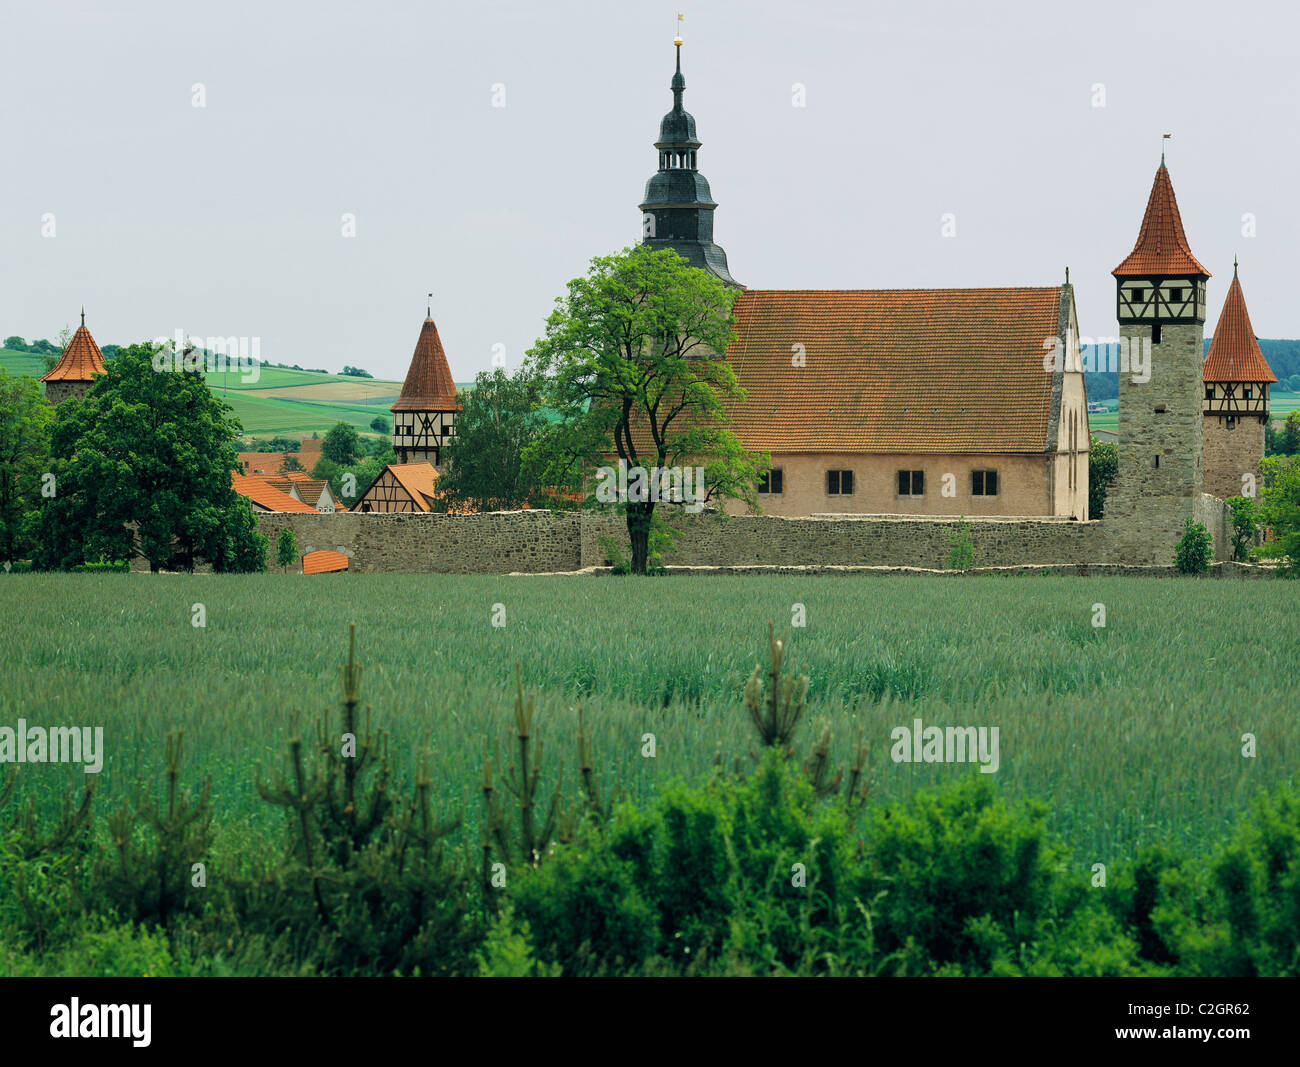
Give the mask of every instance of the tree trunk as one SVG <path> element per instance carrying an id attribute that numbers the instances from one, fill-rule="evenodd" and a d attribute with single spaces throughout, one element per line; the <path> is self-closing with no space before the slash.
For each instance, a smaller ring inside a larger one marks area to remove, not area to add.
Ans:
<path id="1" fill-rule="evenodd" d="M 653 502 L 629 504 L 627 510 L 627 525 L 630 538 L 632 555 L 631 564 L 632 574 L 646 575 L 649 551 L 648 544 L 654 506 Z"/>

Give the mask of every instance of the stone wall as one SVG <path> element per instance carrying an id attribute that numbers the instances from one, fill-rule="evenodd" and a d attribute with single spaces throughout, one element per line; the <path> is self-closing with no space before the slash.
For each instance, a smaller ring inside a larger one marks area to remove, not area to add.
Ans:
<path id="1" fill-rule="evenodd" d="M 349 556 L 349 570 L 364 573 L 495 573 L 567 571 L 579 569 L 580 518 L 577 514 L 542 511 L 519 511 L 466 516 L 438 514 L 354 514 L 316 515 L 292 513 L 259 513 L 258 527 L 269 540 L 269 562 L 273 567 L 276 541 L 285 525 L 294 530 L 300 553 L 326 548 Z"/>
<path id="2" fill-rule="evenodd" d="M 259 514 L 258 525 L 270 542 L 268 565 L 274 567 L 275 542 L 285 525 L 294 530 L 301 553 L 323 548 L 348 555 L 351 571 L 405 573 L 535 573 L 572 571 L 606 564 L 602 538 L 610 538 L 626 555 L 628 539 L 623 517 L 595 512 L 553 512 L 540 510 L 469 515 L 409 514 Z M 900 567 L 944 569 L 959 520 L 946 517 L 866 516 L 862 517 L 686 516 L 679 513 L 672 521 L 682 532 L 664 563 L 681 567 Z M 1172 565 L 1173 553 L 1132 552 L 1125 519 L 1081 522 L 1048 518 L 968 518 L 976 567 L 1142 565 L 1164 568 Z M 1223 500 L 1201 493 L 1192 515 L 1212 533 L 1216 561 L 1229 559 L 1231 552 L 1228 512 Z"/>

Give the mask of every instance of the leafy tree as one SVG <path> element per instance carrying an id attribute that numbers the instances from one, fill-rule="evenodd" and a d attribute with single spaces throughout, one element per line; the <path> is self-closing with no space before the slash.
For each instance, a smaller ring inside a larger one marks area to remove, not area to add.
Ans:
<path id="1" fill-rule="evenodd" d="M 528 453 L 546 423 L 538 408 L 538 381 L 525 368 L 510 377 L 503 368 L 478 373 L 475 388 L 463 395 L 461 411 L 456 415 L 456 431 L 448 450 L 446 467 L 437 485 L 444 500 L 464 503 L 480 510 L 516 509 L 541 491 L 540 466 Z"/>
<path id="2" fill-rule="evenodd" d="M 281 472 L 300 471 L 306 470 L 300 460 L 295 455 L 286 455 L 281 465 Z"/>
<path id="3" fill-rule="evenodd" d="M 341 375 L 368 378 L 374 378 L 373 374 L 361 368 L 345 365 L 341 371 Z"/>
<path id="4" fill-rule="evenodd" d="M 352 463 L 357 456 L 359 437 L 355 428 L 345 422 L 339 421 L 326 434 L 321 450 L 323 456 L 342 466 Z"/>
<path id="5" fill-rule="evenodd" d="M 31 542 L 24 532 L 35 521 L 40 505 L 41 476 L 47 469 L 53 412 L 43 397 L 39 382 L 27 375 L 14 379 L 0 367 L 0 559 L 10 561 L 31 548 Z"/>
<path id="6" fill-rule="evenodd" d="M 562 421 L 546 434 L 542 455 L 547 481 L 563 484 L 578 465 L 604 466 L 612 455 L 630 471 L 704 466 L 704 482 L 699 499 L 740 498 L 754 508 L 761 457 L 749 454 L 727 427 L 726 403 L 745 398 L 734 371 L 722 356 L 734 335 L 730 313 L 737 293 L 703 270 L 692 268 L 675 251 L 640 245 L 616 255 L 594 259 L 587 275 L 571 281 L 547 322 L 545 334 L 528 353 L 530 369 L 544 378 L 542 403 L 558 412 Z M 631 542 L 633 573 L 645 575 L 656 499 L 622 500 Z"/>
<path id="7" fill-rule="evenodd" d="M 155 354 L 172 355 L 164 348 L 146 342 L 124 348 L 93 384 L 84 400 L 67 399 L 57 407 L 51 447 L 57 495 L 43 504 L 40 520 L 40 546 L 34 562 L 43 568 L 64 568 L 94 559 L 129 559 L 139 554 L 149 560 L 151 572 L 165 568 L 190 570 L 202 558 L 222 570 L 264 569 L 266 542 L 258 533 L 248 502 L 233 491 L 231 473 L 238 465 L 232 442 L 242 429 L 228 407 L 207 386 L 202 374 L 154 370 Z"/>
<path id="8" fill-rule="evenodd" d="M 4 339 L 3 347 L 10 350 L 22 352 L 26 350 L 26 341 L 21 337 L 15 336 L 11 336 Z"/>
<path id="9" fill-rule="evenodd" d="M 388 419 L 381 415 L 371 420 L 370 425 L 371 429 L 380 434 L 389 434 L 391 431 L 391 425 Z"/>
<path id="10" fill-rule="evenodd" d="M 1300 454 L 1300 407 L 1289 412 L 1283 424 L 1278 444 L 1279 452 L 1289 455 Z"/>
<path id="11" fill-rule="evenodd" d="M 1261 494 L 1260 521 L 1273 530 L 1273 539 L 1253 552 L 1258 558 L 1273 558 L 1278 560 L 1278 572 L 1285 577 L 1300 578 L 1300 457 L 1280 457 L 1267 457 L 1262 461 L 1265 477 L 1265 484 Z"/>
<path id="12" fill-rule="evenodd" d="M 1094 435 L 1091 439 L 1089 458 L 1089 519 L 1100 519 L 1104 517 L 1105 503 L 1108 490 L 1116 475 L 1118 464 L 1118 443 L 1100 441 Z"/>
<path id="13" fill-rule="evenodd" d="M 1233 553 L 1233 559 L 1238 561 L 1245 560 L 1258 529 L 1256 502 L 1250 498 L 1239 496 L 1232 496 L 1226 501 L 1231 513 Z"/>
<path id="14" fill-rule="evenodd" d="M 287 566 L 295 560 L 298 555 L 298 546 L 296 536 L 291 528 L 285 526 L 279 536 L 277 546 L 277 561 L 286 572 Z"/>
<path id="15" fill-rule="evenodd" d="M 1207 528 L 1189 517 L 1185 522 L 1184 534 L 1176 546 L 1175 553 L 1174 566 L 1180 574 L 1194 575 L 1207 573 L 1212 557 L 1212 539 Z"/>

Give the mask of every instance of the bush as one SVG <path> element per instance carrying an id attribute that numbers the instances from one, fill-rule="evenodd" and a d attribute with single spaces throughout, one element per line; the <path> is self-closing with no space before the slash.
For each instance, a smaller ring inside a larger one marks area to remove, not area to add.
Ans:
<path id="1" fill-rule="evenodd" d="M 1236 561 L 1246 560 L 1258 530 L 1256 502 L 1248 497 L 1233 496 L 1226 501 L 1231 513 L 1232 537 L 1232 558 Z"/>
<path id="2" fill-rule="evenodd" d="M 968 570 L 974 565 L 974 551 L 970 536 L 974 524 L 964 521 L 964 516 L 949 537 L 950 550 L 947 562 L 947 568 L 953 570 Z"/>
<path id="3" fill-rule="evenodd" d="M 1212 559 L 1212 539 L 1205 526 L 1188 518 L 1185 522 L 1184 532 L 1175 549 L 1174 565 L 1179 574 L 1196 575 L 1207 573 Z"/>

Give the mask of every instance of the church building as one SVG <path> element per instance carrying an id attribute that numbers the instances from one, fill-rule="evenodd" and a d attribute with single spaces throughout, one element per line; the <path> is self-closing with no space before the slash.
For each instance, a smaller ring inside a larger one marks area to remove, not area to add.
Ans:
<path id="1" fill-rule="evenodd" d="M 731 276 L 725 252 L 714 240 L 715 200 L 698 168 L 700 143 L 694 118 L 684 110 L 681 39 L 677 37 L 672 109 L 662 120 L 656 147 L 660 169 L 647 183 L 642 205 L 644 244 L 672 248 L 694 265 L 741 289 L 733 309 L 737 337 L 725 354 L 748 397 L 728 407 L 733 430 L 747 451 L 771 453 L 772 470 L 758 488 L 764 513 L 785 516 L 864 514 L 1088 517 L 1088 420 L 1073 287 L 1067 284 L 1024 288 L 844 290 L 769 290 L 741 287 Z M 1061 358 L 1044 361 L 1055 338 Z"/>

